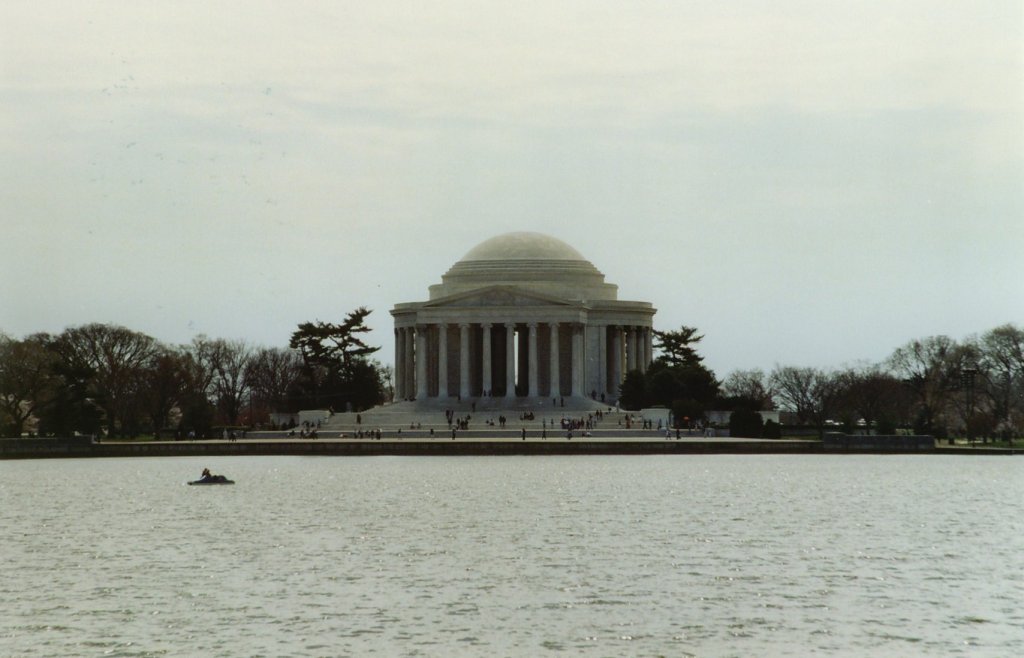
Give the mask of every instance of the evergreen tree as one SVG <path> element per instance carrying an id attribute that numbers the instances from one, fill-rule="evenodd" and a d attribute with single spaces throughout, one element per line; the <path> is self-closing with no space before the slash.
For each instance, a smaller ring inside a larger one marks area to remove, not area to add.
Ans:
<path id="1" fill-rule="evenodd" d="M 683 325 L 678 331 L 653 331 L 656 342 L 655 346 L 661 353 L 657 359 L 672 367 L 695 366 L 700 365 L 704 358 L 697 353 L 695 345 L 703 339 L 704 335 L 697 335 L 697 329 Z"/>
<path id="2" fill-rule="evenodd" d="M 626 373 L 623 382 L 620 387 L 619 405 L 623 408 L 629 410 L 639 410 L 648 404 L 649 398 L 644 374 L 637 370 L 633 370 Z"/>
<path id="3" fill-rule="evenodd" d="M 319 321 L 302 323 L 292 335 L 288 346 L 299 351 L 303 362 L 302 375 L 293 386 L 294 406 L 304 407 L 311 401 L 317 406 L 325 406 L 342 410 L 350 405 L 355 409 L 364 409 L 383 401 L 383 388 L 377 366 L 366 358 L 380 349 L 367 344 L 359 335 L 371 331 L 365 324 L 365 319 L 372 311 L 362 306 L 347 314 L 345 321 L 340 324 L 327 323 Z"/>
<path id="4" fill-rule="evenodd" d="M 749 408 L 742 408 L 732 412 L 729 421 L 730 437 L 760 438 L 762 433 L 763 423 L 761 416 L 758 412 Z"/>
<path id="5" fill-rule="evenodd" d="M 680 422 L 685 418 L 692 422 L 701 418 L 717 397 L 719 384 L 712 372 L 702 364 L 703 358 L 697 352 L 695 346 L 703 337 L 695 328 L 683 326 L 679 331 L 654 332 L 660 353 L 644 374 L 638 371 L 627 373 L 620 390 L 620 404 L 628 409 L 656 406 L 670 408 Z"/>

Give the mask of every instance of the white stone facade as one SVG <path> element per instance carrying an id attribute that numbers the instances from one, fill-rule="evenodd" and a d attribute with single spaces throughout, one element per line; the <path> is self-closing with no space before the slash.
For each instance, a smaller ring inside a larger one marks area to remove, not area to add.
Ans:
<path id="1" fill-rule="evenodd" d="M 611 403 L 617 400 L 622 379 L 632 369 L 646 370 L 652 359 L 652 321 L 655 310 L 649 302 L 618 301 L 616 286 L 604 282 L 604 275 L 566 243 L 538 233 L 512 233 L 492 238 L 473 249 L 442 277 L 442 284 L 430 286 L 430 301 L 397 304 L 391 312 L 395 322 L 395 375 L 396 399 L 501 398 L 534 398 L 589 397 Z"/>

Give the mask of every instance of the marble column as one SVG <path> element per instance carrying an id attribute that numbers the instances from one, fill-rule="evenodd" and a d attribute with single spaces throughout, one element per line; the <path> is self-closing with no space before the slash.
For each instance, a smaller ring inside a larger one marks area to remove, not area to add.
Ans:
<path id="1" fill-rule="evenodd" d="M 645 340 L 645 344 L 646 348 L 645 353 L 645 360 L 644 371 L 646 372 L 647 368 L 653 363 L 653 329 L 649 327 L 644 328 Z"/>
<path id="2" fill-rule="evenodd" d="M 650 359 L 647 343 L 647 329 L 641 326 L 638 330 L 638 365 L 639 369 L 642 373 L 646 373 L 648 364 Z"/>
<path id="3" fill-rule="evenodd" d="M 572 388 L 571 395 L 576 396 L 584 396 L 582 389 L 584 357 L 584 342 L 583 325 L 574 324 L 572 330 Z"/>
<path id="4" fill-rule="evenodd" d="M 438 329 L 438 398 L 443 399 L 448 398 L 448 362 L 447 339 L 447 324 L 442 323 L 437 325 Z"/>
<path id="5" fill-rule="evenodd" d="M 429 360 L 428 351 L 428 325 L 417 325 L 416 330 L 416 351 L 414 356 L 416 368 L 416 396 L 418 400 L 425 400 L 428 396 L 428 364 Z"/>
<path id="6" fill-rule="evenodd" d="M 403 387 L 406 399 L 414 396 L 416 391 L 415 348 L 415 332 L 413 327 L 407 327 L 404 329 L 406 346 L 404 351 L 405 365 L 403 369 L 404 373 L 405 382 Z"/>
<path id="7" fill-rule="evenodd" d="M 626 371 L 629 372 L 636 369 L 637 365 L 637 334 L 634 327 L 628 326 L 626 329 Z"/>
<path id="8" fill-rule="evenodd" d="M 395 400 L 400 400 L 404 398 L 403 385 L 403 364 L 404 337 L 402 334 L 402 329 L 396 327 L 394 330 L 395 346 L 394 388 L 393 396 Z"/>
<path id="9" fill-rule="evenodd" d="M 618 398 L 620 385 L 622 380 L 622 329 L 619 325 L 612 327 L 613 338 L 612 339 L 612 367 L 610 387 L 609 393 L 616 399 Z"/>
<path id="10" fill-rule="evenodd" d="M 529 352 L 528 357 L 528 395 L 531 397 L 538 397 L 538 347 L 537 322 L 530 322 L 528 325 L 529 334 L 528 343 L 528 348 Z"/>
<path id="11" fill-rule="evenodd" d="M 560 368 L 558 323 L 550 323 L 550 371 L 549 375 L 550 381 L 550 397 L 556 398 L 561 396 L 560 387 Z"/>
<path id="12" fill-rule="evenodd" d="M 635 369 L 641 372 L 645 369 L 643 364 L 645 347 L 642 327 L 635 327 L 635 338 L 636 362 Z"/>
<path id="13" fill-rule="evenodd" d="M 600 399 L 607 386 L 607 334 L 607 326 L 603 325 L 598 325 L 598 368 L 599 372 L 598 377 L 599 384 L 598 391 L 598 399 Z"/>
<path id="14" fill-rule="evenodd" d="M 505 398 L 513 398 L 516 396 L 515 385 L 515 371 L 516 365 L 515 342 L 515 323 L 505 323 L 506 335 L 506 391 Z"/>
<path id="15" fill-rule="evenodd" d="M 491 331 L 492 327 L 491 323 L 482 323 L 482 366 L 481 389 L 483 395 L 487 395 L 493 390 L 492 375 Z"/>
<path id="16" fill-rule="evenodd" d="M 632 369 L 639 370 L 640 366 L 641 352 L 640 342 L 641 338 L 639 327 L 634 326 L 632 329 L 633 343 L 633 351 L 634 363 Z"/>
<path id="17" fill-rule="evenodd" d="M 459 327 L 460 331 L 460 395 L 463 399 L 470 397 L 470 352 L 469 337 L 470 325 L 466 323 L 460 323 Z"/>

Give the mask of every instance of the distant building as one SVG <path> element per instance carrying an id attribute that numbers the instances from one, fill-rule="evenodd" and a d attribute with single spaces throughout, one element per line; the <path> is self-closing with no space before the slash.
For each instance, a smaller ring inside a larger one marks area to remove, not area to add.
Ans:
<path id="1" fill-rule="evenodd" d="M 715 410 L 711 411 L 707 411 L 704 413 L 709 424 L 720 426 L 728 426 L 729 424 L 732 411 Z M 781 412 L 776 410 L 769 411 L 757 411 L 760 416 L 763 423 L 770 421 L 780 425 L 780 416 Z"/>
<path id="2" fill-rule="evenodd" d="M 558 239 L 538 233 L 511 233 L 494 237 L 476 246 L 442 276 L 441 283 L 429 287 L 429 301 L 398 304 L 390 311 L 394 318 L 396 399 L 433 399 L 491 397 L 542 404 L 561 398 L 589 398 L 614 404 L 625 373 L 636 368 L 644 372 L 652 360 L 652 321 L 655 310 L 649 302 L 617 300 L 617 286 L 604 282 L 604 275 L 571 246 Z"/>

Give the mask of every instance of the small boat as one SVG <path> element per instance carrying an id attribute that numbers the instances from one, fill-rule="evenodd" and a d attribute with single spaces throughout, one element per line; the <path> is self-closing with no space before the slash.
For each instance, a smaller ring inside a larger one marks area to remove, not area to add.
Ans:
<path id="1" fill-rule="evenodd" d="M 209 475 L 195 481 L 189 481 L 187 485 L 227 485 L 234 484 L 234 481 L 228 479 L 222 475 Z"/>

